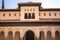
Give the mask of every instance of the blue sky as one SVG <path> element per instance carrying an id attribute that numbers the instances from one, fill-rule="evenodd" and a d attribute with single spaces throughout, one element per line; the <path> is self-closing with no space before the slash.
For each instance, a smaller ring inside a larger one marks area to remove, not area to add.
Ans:
<path id="1" fill-rule="evenodd" d="M 16 8 L 19 6 L 17 4 L 21 2 L 41 2 L 42 3 L 42 7 L 45 8 L 60 8 L 60 0 L 4 0 L 5 2 L 5 7 L 6 9 L 9 8 L 7 9 Z M 1 10 L 2 1 L 3 0 L 0 0 L 0 8 Z"/>

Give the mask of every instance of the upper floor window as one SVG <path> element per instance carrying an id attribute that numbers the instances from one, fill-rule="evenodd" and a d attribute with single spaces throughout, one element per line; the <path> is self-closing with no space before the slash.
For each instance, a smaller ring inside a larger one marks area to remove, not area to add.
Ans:
<path id="1" fill-rule="evenodd" d="M 35 19 L 35 15 L 36 14 L 32 13 L 32 19 Z"/>
<path id="2" fill-rule="evenodd" d="M 54 16 L 56 16 L 56 13 L 54 13 Z"/>
<path id="3" fill-rule="evenodd" d="M 49 13 L 49 16 L 51 16 L 51 13 Z"/>
<path id="4" fill-rule="evenodd" d="M 26 9 L 25 10 L 26 12 Z"/>
<path id="5" fill-rule="evenodd" d="M 16 13 L 14 13 L 14 16 L 16 16 Z"/>
<path id="6" fill-rule="evenodd" d="M 5 16 L 5 13 L 3 13 L 3 16 Z"/>
<path id="7" fill-rule="evenodd" d="M 31 13 L 29 13 L 28 16 L 29 19 L 31 19 Z"/>
<path id="8" fill-rule="evenodd" d="M 35 14 L 33 13 L 25 13 L 24 18 L 27 19 L 35 19 Z"/>
<path id="9" fill-rule="evenodd" d="M 25 13 L 24 18 L 27 19 L 28 18 L 27 13 Z"/>
<path id="10" fill-rule="evenodd" d="M 11 16 L 11 13 L 9 13 L 9 16 Z"/>
<path id="11" fill-rule="evenodd" d="M 23 9 L 26 11 L 35 11 L 35 9 Z"/>

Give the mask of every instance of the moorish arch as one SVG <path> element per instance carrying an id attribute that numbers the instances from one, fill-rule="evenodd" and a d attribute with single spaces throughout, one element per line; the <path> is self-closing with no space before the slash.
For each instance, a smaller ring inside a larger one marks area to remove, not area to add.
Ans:
<path id="1" fill-rule="evenodd" d="M 52 35 L 50 31 L 47 31 L 47 35 L 46 40 L 53 40 L 52 37 Z"/>
<path id="2" fill-rule="evenodd" d="M 23 40 L 35 40 L 34 36 L 35 38 L 35 36 L 34 32 L 30 30 L 28 30 L 27 32 L 26 30 L 25 36 L 24 34 Z"/>
<path id="3" fill-rule="evenodd" d="M 16 31 L 15 34 L 14 40 L 20 40 L 20 32 Z"/>
<path id="4" fill-rule="evenodd" d="M 7 40 L 13 40 L 13 32 L 11 31 L 8 32 Z"/>
<path id="5" fill-rule="evenodd" d="M 58 31 L 56 31 L 55 34 L 55 40 L 60 40 L 60 32 Z"/>
<path id="6" fill-rule="evenodd" d="M 45 40 L 45 35 L 43 31 L 41 31 L 40 34 L 39 40 Z"/>
<path id="7" fill-rule="evenodd" d="M 5 40 L 5 35 L 3 31 L 1 31 L 0 34 L 0 40 Z"/>

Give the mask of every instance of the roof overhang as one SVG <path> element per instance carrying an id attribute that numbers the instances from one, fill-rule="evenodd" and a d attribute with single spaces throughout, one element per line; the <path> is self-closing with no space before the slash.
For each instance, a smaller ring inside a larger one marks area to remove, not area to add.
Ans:
<path id="1" fill-rule="evenodd" d="M 41 3 L 39 2 L 27 2 L 23 3 L 18 3 L 18 6 L 41 6 Z"/>

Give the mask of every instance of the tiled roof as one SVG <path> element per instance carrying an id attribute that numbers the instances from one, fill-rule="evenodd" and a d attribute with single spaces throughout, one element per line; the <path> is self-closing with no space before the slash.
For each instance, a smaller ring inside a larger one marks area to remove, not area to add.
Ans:
<path id="1" fill-rule="evenodd" d="M 18 3 L 19 6 L 41 6 L 41 3 L 39 2 L 27 2 L 23 3 Z"/>

